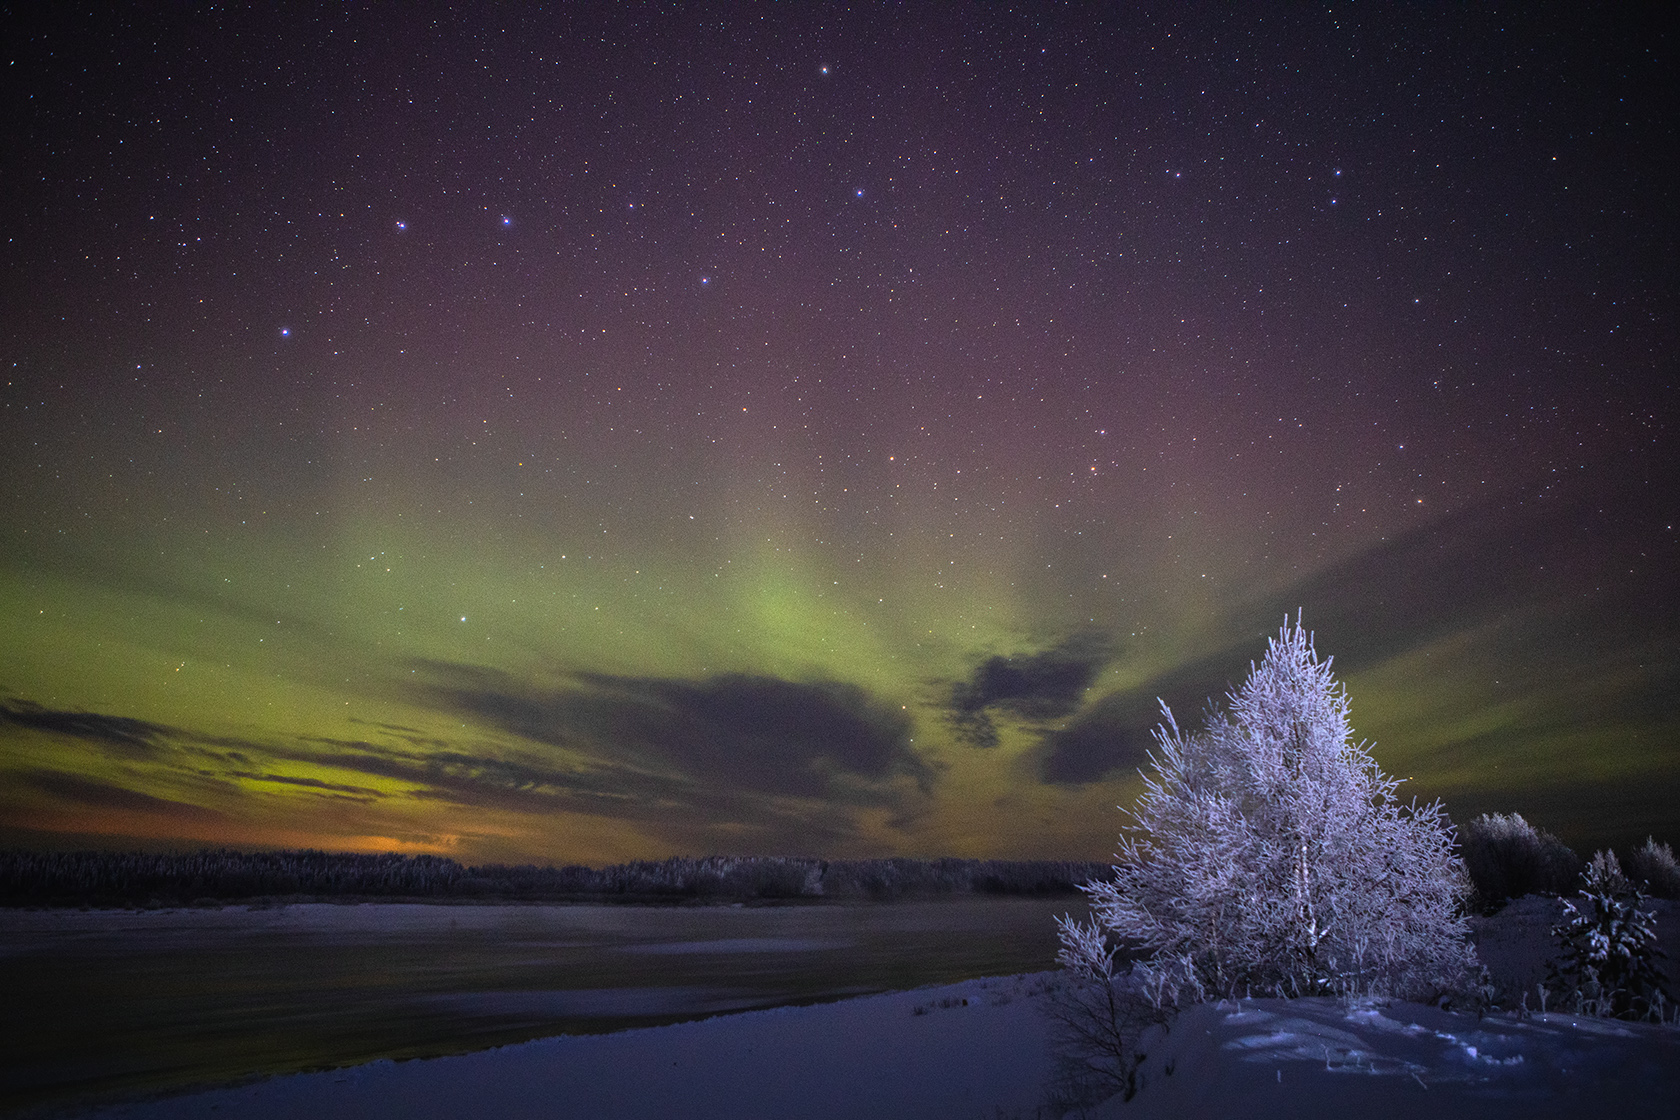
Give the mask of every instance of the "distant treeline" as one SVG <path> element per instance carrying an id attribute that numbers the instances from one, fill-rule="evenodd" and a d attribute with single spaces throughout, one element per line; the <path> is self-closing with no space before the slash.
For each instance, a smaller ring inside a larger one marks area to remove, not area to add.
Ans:
<path id="1" fill-rule="evenodd" d="M 1480 815 L 1459 833 L 1462 851 L 1480 908 L 1491 909 L 1508 900 L 1531 893 L 1570 896 L 1582 887 L 1581 874 L 1588 863 L 1553 833 L 1534 827 L 1518 813 Z M 1680 899 L 1680 865 L 1668 843 L 1659 843 L 1652 837 L 1641 847 L 1626 851 L 1620 860 L 1612 850 L 1602 853 L 1618 876 L 1627 886 L 1639 889 L 1649 897 Z"/>
<path id="2" fill-rule="evenodd" d="M 1092 862 L 941 859 L 828 860 L 775 857 L 684 857 L 630 863 L 598 869 L 581 866 L 466 866 L 452 859 L 429 855 L 331 853 L 315 850 L 248 853 L 223 849 L 184 854 L 90 851 L 68 853 L 0 851 L 0 906 L 168 906 L 239 900 L 313 898 L 506 901 L 637 901 L 823 899 L 898 899 L 963 894 L 1030 895 L 1073 894 L 1079 884 L 1111 873 L 1107 865 Z"/>

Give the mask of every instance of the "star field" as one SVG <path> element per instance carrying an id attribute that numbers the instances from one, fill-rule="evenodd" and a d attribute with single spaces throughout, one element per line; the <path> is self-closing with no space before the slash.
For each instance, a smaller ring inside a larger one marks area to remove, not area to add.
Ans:
<path id="1" fill-rule="evenodd" d="M 1654 16 L 1508 9 L 730 8 L 688 11 L 578 4 L 558 10 L 8 11 L 0 372 L 0 829 L 15 843 L 302 845 L 584 862 L 683 852 L 1103 857 L 1164 699 L 1189 723 L 1297 608 L 1350 687 L 1354 721 L 1384 766 L 1455 814 L 1514 810 L 1580 844 L 1673 837 L 1677 788 L 1675 414 L 1674 22 Z"/>

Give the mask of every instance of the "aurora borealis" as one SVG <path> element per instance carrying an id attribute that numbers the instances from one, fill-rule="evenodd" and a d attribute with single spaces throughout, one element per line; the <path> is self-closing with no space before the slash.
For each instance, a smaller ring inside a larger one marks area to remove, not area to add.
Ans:
<path id="1" fill-rule="evenodd" d="M 0 430 L 0 843 L 393 849 L 508 861 L 587 862 L 701 852 L 1101 858 L 1109 853 L 1163 696 L 1184 723 L 1235 682 L 1297 608 L 1350 689 L 1354 722 L 1384 767 L 1455 814 L 1515 810 L 1577 844 L 1680 838 L 1676 385 L 1675 25 L 1647 15 L 1519 6 L 741 6 L 294 6 L 240 13 L 177 5 L 5 10 Z"/>

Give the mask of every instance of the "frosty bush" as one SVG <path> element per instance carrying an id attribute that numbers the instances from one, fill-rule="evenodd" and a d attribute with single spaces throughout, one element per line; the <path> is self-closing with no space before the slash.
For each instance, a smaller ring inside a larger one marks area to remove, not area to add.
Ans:
<path id="1" fill-rule="evenodd" d="M 1484 903 L 1492 904 L 1534 893 L 1562 894 L 1570 890 L 1580 874 L 1582 863 L 1576 853 L 1550 832 L 1536 829 L 1519 814 L 1484 814 L 1469 823 L 1462 837 L 1464 858 L 1476 891 Z"/>
<path id="2" fill-rule="evenodd" d="M 1648 837 L 1646 844 L 1631 853 L 1628 860 L 1627 876 L 1636 883 L 1644 883 L 1646 893 L 1655 898 L 1680 899 L 1680 866 L 1669 844 L 1658 844 L 1653 837 Z"/>
<path id="3" fill-rule="evenodd" d="M 1183 734 L 1165 705 L 1152 767 L 1121 843 L 1113 881 L 1086 884 L 1094 916 L 1090 925 L 1061 920 L 1064 965 L 1097 969 L 1110 940 L 1144 956 L 1133 979 L 1172 1001 L 1237 995 L 1382 994 L 1430 1000 L 1465 986 L 1476 963 L 1461 905 L 1470 888 L 1440 804 L 1402 806 L 1394 795 L 1398 782 L 1383 774 L 1363 744 L 1353 742 L 1345 692 L 1300 627 L 1286 624 L 1243 686 L 1229 697 L 1229 712 L 1210 711 L 1202 733 Z"/>
<path id="4" fill-rule="evenodd" d="M 1563 961 L 1554 967 L 1551 982 L 1569 1010 L 1604 1017 L 1663 1020 L 1666 1013 L 1667 998 L 1658 961 L 1665 955 L 1656 946 L 1655 913 L 1639 909 L 1645 896 L 1626 879 L 1613 852 L 1600 851 L 1586 867 L 1577 901 L 1565 900 L 1565 920 L 1551 931 L 1563 944 Z"/>
<path id="5" fill-rule="evenodd" d="M 1067 970 L 1066 983 L 1053 988 L 1045 1005 L 1051 1024 L 1057 1062 L 1055 1096 L 1060 1114 L 1078 1110 L 1118 1094 L 1129 1101 L 1139 1088 L 1139 1069 L 1146 1056 L 1137 1046 L 1147 1028 L 1166 1021 L 1160 998 L 1151 1000 L 1134 978 L 1116 971 L 1114 948 L 1096 925 L 1062 922 L 1064 947 L 1057 957 Z"/>

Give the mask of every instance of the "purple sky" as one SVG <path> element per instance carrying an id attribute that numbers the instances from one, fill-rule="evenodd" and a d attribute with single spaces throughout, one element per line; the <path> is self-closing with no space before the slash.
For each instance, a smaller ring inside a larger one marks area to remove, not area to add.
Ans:
<path id="1" fill-rule="evenodd" d="M 1677 838 L 1676 232 L 1673 19 L 1530 6 L 1047 6 L 577 5 L 542 14 L 519 7 L 33 7 L 1 13 L 0 214 L 0 840 L 12 843 L 301 845 L 447 852 L 469 858 L 596 861 L 683 851 L 1104 857 L 1164 696 L 1186 722 L 1235 682 L 1295 609 L 1335 661 L 1379 762 L 1456 815 L 1516 810 L 1578 844 Z"/>

